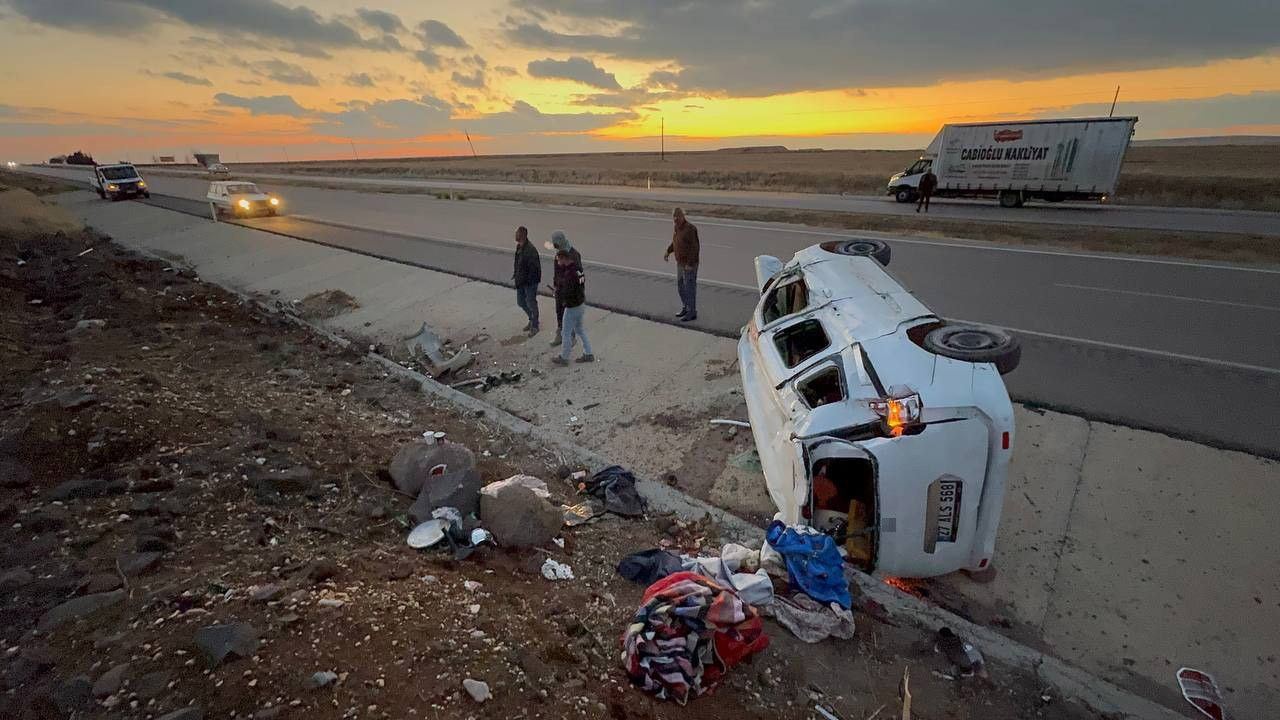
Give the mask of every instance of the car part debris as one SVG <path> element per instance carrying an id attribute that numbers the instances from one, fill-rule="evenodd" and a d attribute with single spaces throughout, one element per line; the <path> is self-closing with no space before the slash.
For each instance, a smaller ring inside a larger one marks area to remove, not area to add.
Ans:
<path id="1" fill-rule="evenodd" d="M 1226 715 L 1221 694 L 1215 679 L 1208 673 L 1184 666 L 1177 671 L 1176 676 L 1184 698 L 1203 715 L 1214 720 L 1225 720 Z"/>
<path id="2" fill-rule="evenodd" d="M 449 522 L 440 518 L 434 518 L 416 526 L 410 533 L 406 543 L 411 547 L 417 549 L 429 548 L 437 544 L 444 539 Z"/>
<path id="3" fill-rule="evenodd" d="M 491 374 L 454 383 L 449 386 L 454 389 L 459 389 L 467 387 L 478 386 L 481 391 L 486 392 L 499 386 L 518 383 L 522 378 L 522 373 L 511 371 L 503 371 L 496 374 Z"/>
<path id="4" fill-rule="evenodd" d="M 411 356 L 415 358 L 424 358 L 430 363 L 432 376 L 438 378 L 451 372 L 455 372 L 470 364 L 476 358 L 476 354 L 465 348 L 454 353 L 450 357 L 445 355 L 443 344 L 438 336 L 424 323 L 418 333 L 406 339 L 406 345 Z"/>
<path id="5" fill-rule="evenodd" d="M 541 568 L 542 575 L 548 580 L 557 581 L 574 579 L 573 569 L 566 564 L 558 562 L 551 558 L 547 558 Z"/>
<path id="6" fill-rule="evenodd" d="M 718 425 L 739 427 L 748 428 L 748 430 L 751 426 L 749 422 L 727 419 L 711 419 L 708 424 L 715 426 Z"/>

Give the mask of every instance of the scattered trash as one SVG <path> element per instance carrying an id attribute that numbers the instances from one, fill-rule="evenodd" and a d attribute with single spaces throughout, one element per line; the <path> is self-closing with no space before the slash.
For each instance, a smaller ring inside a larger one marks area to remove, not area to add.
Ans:
<path id="1" fill-rule="evenodd" d="M 467 580 L 464 583 L 464 588 L 468 591 L 473 592 L 479 589 L 483 585 L 477 581 Z"/>
<path id="2" fill-rule="evenodd" d="M 829 637 L 844 639 L 853 639 L 855 632 L 855 622 L 852 612 L 839 606 L 834 602 L 823 604 L 802 593 L 797 593 L 789 597 L 776 596 L 770 605 L 762 608 L 762 612 L 772 615 L 780 624 L 801 640 L 808 643 L 818 643 Z"/>
<path id="3" fill-rule="evenodd" d="M 335 683 L 338 679 L 338 674 L 331 671 L 318 671 L 312 675 L 308 681 L 308 686 L 312 689 L 319 689 Z"/>
<path id="4" fill-rule="evenodd" d="M 709 425 L 717 426 L 721 425 L 726 426 L 749 428 L 751 427 L 750 423 L 742 421 L 726 419 L 713 419 L 709 421 Z"/>
<path id="5" fill-rule="evenodd" d="M 447 434 L 441 431 L 425 430 L 422 434 L 423 439 L 425 444 L 430 445 L 434 445 L 443 441 Z"/>
<path id="6" fill-rule="evenodd" d="M 522 485 L 530 489 L 540 497 L 546 499 L 550 497 L 549 489 L 545 481 L 529 475 L 515 475 L 505 479 L 484 486 L 479 490 L 482 495 L 496 496 L 506 488 L 512 485 Z"/>
<path id="7" fill-rule="evenodd" d="M 462 683 L 465 690 L 475 702 L 482 703 L 492 698 L 489 686 L 485 682 L 467 678 Z"/>
<path id="8" fill-rule="evenodd" d="M 481 604 L 469 604 L 467 607 L 469 614 L 475 615 L 479 613 L 481 609 Z"/>
<path id="9" fill-rule="evenodd" d="M 969 677 L 976 674 L 982 677 L 987 677 L 982 654 L 976 647 L 956 634 L 949 627 L 943 626 L 937 632 L 935 650 L 943 653 L 952 664 L 959 669 L 962 677 Z"/>
<path id="10" fill-rule="evenodd" d="M 787 570 L 790 585 L 816 600 L 823 602 L 835 602 L 845 609 L 849 609 L 852 603 L 847 581 L 843 573 L 843 560 L 832 538 L 808 526 L 789 527 L 779 520 L 775 520 L 766 530 L 766 543 L 774 550 L 783 556 Z"/>
<path id="11" fill-rule="evenodd" d="M 635 685 L 661 699 L 673 700 L 682 705 L 714 688 L 729 669 L 768 646 L 768 637 L 764 634 L 762 621 L 756 609 L 713 581 L 690 572 L 678 572 L 660 580 L 645 591 L 641 605 L 624 633 L 622 662 L 625 672 Z"/>
<path id="12" fill-rule="evenodd" d="M 585 501 L 576 505 L 564 507 L 563 522 L 565 526 L 573 527 L 585 524 L 596 519 L 605 513 L 604 503 L 593 498 L 589 498 Z"/>
<path id="13" fill-rule="evenodd" d="M 683 568 L 709 578 L 738 594 L 744 601 L 757 606 L 766 605 L 772 601 L 774 597 L 772 580 L 766 571 L 759 569 L 759 552 L 730 542 L 724 546 L 719 556 L 697 557 L 684 556 L 683 561 Z"/>
<path id="14" fill-rule="evenodd" d="M 471 531 L 469 539 L 472 546 L 478 546 L 486 543 L 492 545 L 496 544 L 494 537 L 489 531 L 483 528 L 476 528 Z"/>
<path id="15" fill-rule="evenodd" d="M 459 389 L 476 386 L 483 392 L 487 392 L 492 389 L 504 385 L 518 384 L 522 378 L 522 373 L 511 371 L 502 371 L 496 374 L 491 374 L 454 383 L 449 386 L 454 389 Z"/>
<path id="16" fill-rule="evenodd" d="M 579 487 L 581 491 L 604 502 L 605 510 L 622 516 L 633 517 L 644 515 L 645 503 L 636 488 L 636 478 L 631 472 L 617 465 L 602 469 Z"/>
<path id="17" fill-rule="evenodd" d="M 912 716 L 911 710 L 912 698 L 909 687 L 909 666 L 904 666 L 903 676 L 899 686 L 899 695 L 902 701 L 902 706 L 900 716 L 900 720 L 911 720 Z"/>
<path id="18" fill-rule="evenodd" d="M 407 543 L 411 548 L 420 549 L 432 547 L 444 539 L 446 530 L 449 525 L 448 521 L 437 518 L 422 523 L 415 527 L 408 536 Z"/>
<path id="19" fill-rule="evenodd" d="M 344 606 L 344 601 L 336 598 L 322 598 L 317 603 L 318 607 L 329 609 L 338 609 Z"/>
<path id="20" fill-rule="evenodd" d="M 551 558 L 547 558 L 541 568 L 541 572 L 546 579 L 554 581 L 563 580 L 571 580 L 575 578 L 571 567 L 566 564 L 558 562 Z"/>
<path id="21" fill-rule="evenodd" d="M 552 539 L 552 542 L 559 548 L 563 549 L 565 545 L 564 538 L 557 537 Z"/>
<path id="22" fill-rule="evenodd" d="M 406 345 L 411 356 L 415 358 L 425 357 L 432 367 L 431 373 L 433 377 L 438 378 L 448 373 L 457 371 L 470 364 L 476 357 L 475 353 L 465 349 L 459 351 L 450 356 L 445 357 L 443 344 L 438 337 L 424 321 L 420 332 L 406 339 Z"/>
<path id="23" fill-rule="evenodd" d="M 458 509 L 453 507 L 443 506 L 433 510 L 431 514 L 432 519 L 439 519 L 444 520 L 454 525 L 461 526 L 463 521 L 460 513 Z"/>
<path id="24" fill-rule="evenodd" d="M 1215 679 L 1208 673 L 1184 666 L 1177 671 L 1176 676 L 1184 698 L 1202 714 L 1214 720 L 1225 720 L 1226 714 L 1221 694 Z"/>
<path id="25" fill-rule="evenodd" d="M 842 720 L 836 714 L 822 705 L 818 704 L 815 704 L 813 709 L 826 720 Z"/>
<path id="26" fill-rule="evenodd" d="M 630 581 L 650 585 L 660 579 L 677 572 L 683 570 L 683 563 L 680 557 L 673 553 L 660 549 L 651 549 L 630 554 L 623 558 L 619 563 L 616 568 L 619 575 Z"/>

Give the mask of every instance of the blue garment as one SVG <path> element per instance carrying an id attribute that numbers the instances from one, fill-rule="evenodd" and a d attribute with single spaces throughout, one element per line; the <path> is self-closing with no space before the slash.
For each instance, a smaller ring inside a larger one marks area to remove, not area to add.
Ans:
<path id="1" fill-rule="evenodd" d="M 843 573 L 843 560 L 832 538 L 808 527 L 787 527 L 782 521 L 776 520 L 766 529 L 766 540 L 775 551 L 782 555 L 788 571 L 789 583 L 821 603 L 835 602 L 845 609 L 851 608 L 851 598 L 847 580 Z"/>
<path id="2" fill-rule="evenodd" d="M 696 301 L 697 279 L 698 265 L 690 266 L 677 266 L 677 287 L 684 314 L 697 315 Z"/>
<path id="3" fill-rule="evenodd" d="M 568 360 L 575 338 L 580 338 L 583 346 L 583 356 L 593 355 L 590 343 L 584 329 L 584 316 L 586 308 L 586 304 L 581 304 L 574 307 L 565 308 L 563 317 L 561 358 Z"/>
<path id="4" fill-rule="evenodd" d="M 538 285 L 536 282 L 529 284 L 516 286 L 517 304 L 527 314 L 531 327 L 535 330 L 539 328 L 539 310 L 537 302 Z"/>

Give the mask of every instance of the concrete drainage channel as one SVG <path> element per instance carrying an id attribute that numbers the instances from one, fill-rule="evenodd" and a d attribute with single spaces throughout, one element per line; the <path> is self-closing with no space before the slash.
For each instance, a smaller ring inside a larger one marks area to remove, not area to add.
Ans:
<path id="1" fill-rule="evenodd" d="M 1186 717 L 1165 706 L 1147 700 L 1044 653 L 1014 641 L 983 626 L 979 626 L 870 577 L 849 570 L 847 575 L 866 597 L 884 605 L 897 618 L 929 634 L 944 624 L 973 640 L 989 658 L 1032 673 L 1062 697 L 1078 700 L 1099 713 L 1146 718 L 1179 718 Z M 468 413 L 483 413 L 486 419 L 509 432 L 527 436 L 584 466 L 596 469 L 613 463 L 588 448 L 564 440 L 563 436 L 534 425 L 495 406 L 444 385 L 379 354 L 369 352 L 368 359 L 383 366 L 388 372 L 417 382 L 423 392 Z M 637 487 L 657 512 L 670 512 L 689 520 L 711 517 L 722 529 L 726 538 L 751 546 L 763 545 L 763 529 L 657 481 L 641 477 Z M 228 286 L 222 288 L 269 314 L 279 315 L 333 342 L 347 347 L 354 343 L 319 326 L 271 306 Z M 174 265 L 174 259 L 136 249 L 140 253 Z M 196 201 L 184 201 L 199 206 Z M 204 215 L 185 210 L 189 214 Z"/>

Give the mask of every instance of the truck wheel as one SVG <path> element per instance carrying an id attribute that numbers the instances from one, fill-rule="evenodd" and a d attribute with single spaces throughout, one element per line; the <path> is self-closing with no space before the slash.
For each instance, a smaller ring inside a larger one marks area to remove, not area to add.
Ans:
<path id="1" fill-rule="evenodd" d="M 923 346 L 927 350 L 941 356 L 973 363 L 993 363 L 1001 375 L 1007 374 L 1017 368 L 1020 361 L 1021 351 L 1020 343 L 1014 335 L 1002 329 L 989 326 L 961 324 L 948 324 L 930 331 L 923 339 Z"/>
<path id="2" fill-rule="evenodd" d="M 916 199 L 914 190 L 908 187 L 901 187 L 895 193 L 895 200 L 899 203 L 908 203 L 912 202 Z"/>
<path id="3" fill-rule="evenodd" d="M 887 266 L 891 258 L 891 247 L 885 242 L 877 239 L 867 238 L 851 238 L 845 240 L 825 242 L 821 244 L 822 249 L 835 254 L 848 256 L 867 257 L 872 257 L 883 266 Z"/>
<path id="4" fill-rule="evenodd" d="M 1023 206 L 1023 198 L 1021 192 L 1015 191 L 1001 191 L 999 195 L 999 204 L 1005 208 L 1016 208 Z"/>

